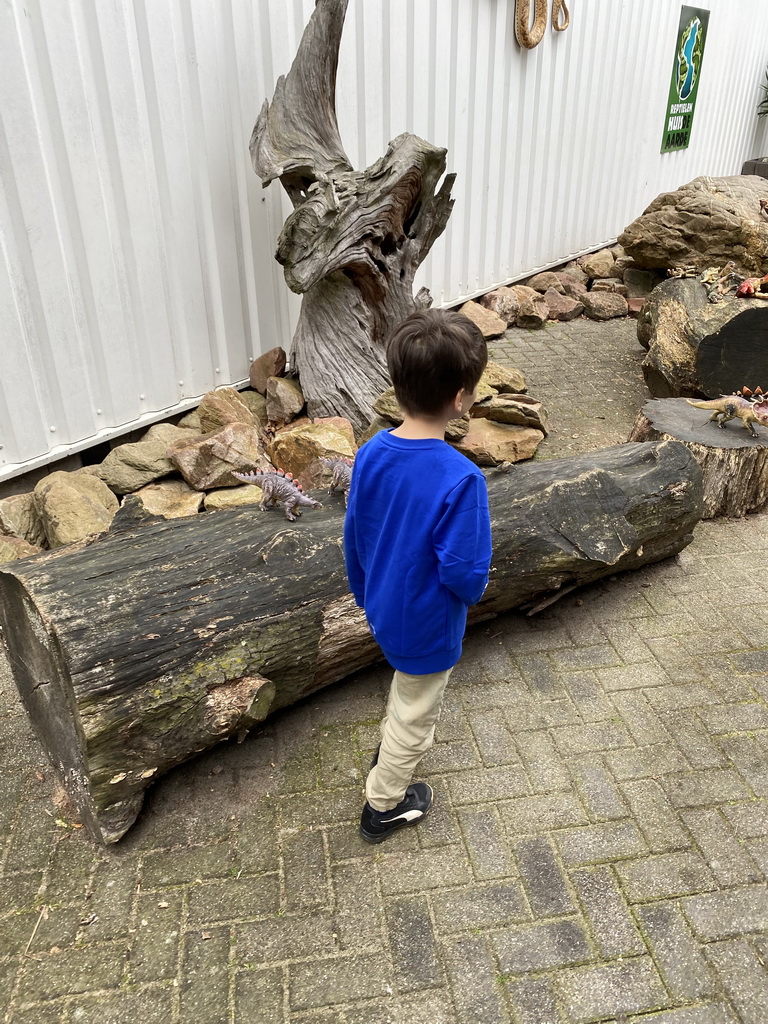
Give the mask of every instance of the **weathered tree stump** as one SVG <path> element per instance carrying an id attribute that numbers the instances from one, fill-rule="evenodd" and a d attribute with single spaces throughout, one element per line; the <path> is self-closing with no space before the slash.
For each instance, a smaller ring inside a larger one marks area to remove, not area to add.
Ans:
<path id="1" fill-rule="evenodd" d="M 34 726 L 91 835 L 104 842 L 115 842 L 134 822 L 148 784 L 166 770 L 226 736 L 244 732 L 266 715 L 382 657 L 348 591 L 340 541 L 344 512 L 341 498 L 291 524 L 276 510 L 265 512 L 246 507 L 180 519 L 131 522 L 121 508 L 114 530 L 91 541 L 12 564 L 0 571 L 0 622 L 14 678 Z M 545 604 L 577 586 L 675 554 L 688 544 L 702 510 L 701 473 L 684 444 L 670 443 L 613 447 L 591 455 L 513 467 L 509 473 L 487 474 L 495 549 L 490 582 L 474 620 L 524 605 Z"/>
<path id="2" fill-rule="evenodd" d="M 667 279 L 654 289 L 638 319 L 638 340 L 648 351 L 642 365 L 645 381 L 652 395 L 657 398 L 706 396 L 714 398 L 742 387 L 768 387 L 768 302 L 758 299 L 728 298 L 718 303 L 708 302 L 705 286 L 697 278 Z"/>
<path id="3" fill-rule="evenodd" d="M 373 417 L 372 402 L 390 383 L 385 360 L 385 341 L 392 328 L 414 310 L 432 303 L 425 288 L 413 297 L 414 274 L 445 227 L 453 204 L 450 194 L 455 175 L 444 176 L 446 151 L 406 133 L 390 142 L 386 154 L 363 172 L 354 171 L 343 149 L 336 118 L 335 91 L 339 46 L 348 0 L 318 0 L 288 75 L 278 80 L 272 102 L 265 101 L 254 128 L 250 144 L 253 166 L 265 186 L 278 177 L 295 207 L 278 238 L 276 258 L 284 267 L 287 286 L 304 296 L 292 348 L 292 366 L 299 374 L 310 416 L 344 416 L 351 421 L 357 433 L 363 433 Z"/>
<path id="4" fill-rule="evenodd" d="M 647 401 L 638 415 L 628 441 L 653 441 L 676 440 L 685 444 L 701 468 L 703 476 L 704 500 L 704 519 L 719 516 L 739 517 L 763 507 L 768 500 L 768 428 L 756 424 L 757 438 L 753 438 L 738 419 L 729 421 L 722 429 L 708 419 L 712 412 L 691 406 L 683 399 L 663 399 Z"/>

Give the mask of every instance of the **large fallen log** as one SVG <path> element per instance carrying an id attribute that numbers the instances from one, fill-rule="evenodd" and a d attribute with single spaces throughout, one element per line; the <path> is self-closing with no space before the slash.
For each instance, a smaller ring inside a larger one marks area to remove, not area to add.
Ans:
<path id="1" fill-rule="evenodd" d="M 182 519 L 135 522 L 121 508 L 112 531 L 91 541 L 11 564 L 0 572 L 0 622 L 14 678 L 34 726 L 90 833 L 99 841 L 116 842 L 138 815 L 146 786 L 170 767 L 228 736 L 245 732 L 265 715 L 378 660 L 381 656 L 347 590 L 340 539 L 344 512 L 340 499 L 328 499 L 324 510 L 308 510 L 299 522 L 287 523 L 278 510 L 232 509 Z M 490 471 L 487 477 L 494 535 L 494 556 L 490 584 L 473 618 L 487 618 L 504 610 L 549 601 L 581 584 L 675 554 L 688 544 L 702 510 L 701 473 L 684 444 L 623 445 L 586 456 L 516 466 L 507 474 Z"/>
<path id="2" fill-rule="evenodd" d="M 703 475 L 704 519 L 719 516 L 740 517 L 764 507 L 768 501 L 768 428 L 754 423 L 756 436 L 752 437 L 738 418 L 726 422 L 721 430 L 711 419 L 712 411 L 690 406 L 685 399 L 670 398 L 651 400 L 645 403 L 634 424 L 628 440 L 641 442 L 667 440 L 676 440 L 684 443 L 699 464 Z"/>

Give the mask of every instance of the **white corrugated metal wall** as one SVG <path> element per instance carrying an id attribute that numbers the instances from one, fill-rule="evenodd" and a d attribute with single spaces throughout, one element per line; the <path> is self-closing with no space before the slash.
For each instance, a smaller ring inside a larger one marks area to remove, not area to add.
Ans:
<path id="1" fill-rule="evenodd" d="M 314 0 L 6 0 L 0 11 L 0 376 L 0 480 L 183 408 L 213 386 L 244 380 L 251 357 L 277 343 L 288 347 L 298 306 L 272 257 L 277 232 L 290 208 L 277 183 L 264 193 L 248 160 L 247 143 L 259 106 L 291 61 Z M 513 0 L 351 0 L 340 57 L 338 103 L 341 134 L 354 165 L 363 167 L 382 155 L 389 139 L 407 129 L 448 148 L 448 167 L 458 173 L 454 214 L 419 275 L 440 305 L 450 303 L 610 241 L 657 194 L 700 174 L 737 174 L 743 161 L 768 149 L 767 127 L 754 116 L 763 69 L 768 61 L 768 2 L 709 0 L 710 25 L 691 148 L 663 156 L 659 152 L 680 4 L 674 0 L 571 0 L 571 27 L 563 35 L 549 32 L 537 50 L 521 51 L 513 40 Z"/>

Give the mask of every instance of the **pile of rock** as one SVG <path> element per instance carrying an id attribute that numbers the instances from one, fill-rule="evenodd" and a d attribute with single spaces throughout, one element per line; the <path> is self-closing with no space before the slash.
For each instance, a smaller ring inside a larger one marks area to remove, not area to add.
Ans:
<path id="1" fill-rule="evenodd" d="M 546 434 L 547 413 L 540 403 L 526 394 L 525 377 L 518 370 L 505 368 L 490 362 L 478 386 L 478 398 L 467 416 L 450 421 L 444 438 L 479 466 L 493 466 L 530 459 Z M 360 441 L 367 440 L 380 430 L 398 426 L 403 420 L 403 414 L 393 391 L 390 387 L 375 401 L 374 406 L 377 415 Z"/>
<path id="2" fill-rule="evenodd" d="M 150 427 L 138 441 L 114 447 L 101 464 L 70 472 L 54 471 L 38 482 L 33 491 L 0 500 L 0 563 L 76 542 L 108 529 L 125 496 L 135 495 L 149 514 L 173 518 L 239 505 L 258 503 L 263 499 L 260 487 L 250 484 L 242 485 L 232 472 L 279 467 L 293 474 L 306 489 L 327 486 L 332 472 L 317 460 L 324 456 L 354 457 L 357 446 L 350 422 L 340 418 L 310 420 L 301 416 L 305 402 L 298 382 L 285 375 L 286 359 L 283 349 L 274 349 L 257 359 L 251 366 L 252 390 L 220 389 L 205 394 L 198 408 L 175 423 L 160 423 Z"/>
<path id="3" fill-rule="evenodd" d="M 549 320 L 567 321 L 583 315 L 595 320 L 607 320 L 615 317 L 639 314 L 648 295 L 665 275 L 638 266 L 618 244 L 569 263 L 555 270 L 538 273 L 523 283 L 498 288 L 461 306 L 460 310 L 478 325 L 486 338 L 500 337 L 510 326 L 540 328 Z"/>
<path id="4" fill-rule="evenodd" d="M 107 530 L 125 498 L 133 495 L 150 515 L 175 518 L 218 509 L 262 502 L 262 489 L 254 484 L 242 484 L 232 473 L 279 468 L 292 474 L 306 490 L 328 487 L 332 471 L 319 460 L 336 456 L 353 459 L 358 447 L 378 430 L 402 423 L 402 414 L 391 390 L 376 402 L 377 417 L 363 437 L 356 439 L 351 422 L 341 417 L 311 419 L 304 414 L 305 401 L 298 382 L 287 375 L 284 350 L 276 348 L 258 358 L 250 368 L 251 389 L 240 392 L 230 386 L 207 393 L 197 408 L 176 422 L 153 425 L 136 441 L 116 446 L 101 463 L 70 472 L 54 471 L 39 481 L 32 491 L 0 500 L 0 564 L 73 543 Z M 446 437 L 480 466 L 531 458 L 545 433 L 546 414 L 539 403 L 525 395 L 525 380 L 520 372 L 488 364 L 471 416 L 451 422 Z"/>

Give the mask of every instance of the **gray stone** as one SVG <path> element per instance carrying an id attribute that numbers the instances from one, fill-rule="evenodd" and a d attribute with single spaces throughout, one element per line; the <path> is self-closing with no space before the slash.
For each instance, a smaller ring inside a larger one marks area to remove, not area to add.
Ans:
<path id="1" fill-rule="evenodd" d="M 488 386 L 500 394 L 522 394 L 527 390 L 525 375 L 518 370 L 507 366 L 502 366 L 495 362 L 489 360 L 481 378 L 481 384 Z"/>
<path id="2" fill-rule="evenodd" d="M 39 546 L 30 544 L 22 538 L 0 534 L 0 564 L 5 563 L 32 556 L 41 552 L 43 548 Z"/>
<path id="3" fill-rule="evenodd" d="M 230 423 L 238 422 L 253 426 L 256 422 L 255 418 L 237 390 L 231 387 L 227 387 L 211 391 L 204 395 L 197 410 L 202 433 L 213 432 Z"/>
<path id="4" fill-rule="evenodd" d="M 494 312 L 506 322 L 507 326 L 511 326 L 516 322 L 520 306 L 517 296 L 511 288 L 502 286 L 478 298 L 478 302 Z"/>
<path id="5" fill-rule="evenodd" d="M 623 282 L 627 290 L 628 297 L 646 298 L 664 278 L 663 273 L 635 266 L 625 268 L 623 276 Z"/>
<path id="6" fill-rule="evenodd" d="M 597 279 L 612 278 L 616 276 L 614 253 L 609 249 L 602 249 L 581 259 L 581 267 L 585 274 L 591 279 Z"/>
<path id="7" fill-rule="evenodd" d="M 196 514 L 201 508 L 203 501 L 203 494 L 195 490 L 183 481 L 174 479 L 149 484 L 134 492 L 148 512 L 167 518 L 177 518 Z"/>
<path id="8" fill-rule="evenodd" d="M 628 312 L 627 300 L 621 295 L 608 292 L 596 292 L 592 291 L 581 297 L 585 313 L 592 320 L 606 320 L 621 316 L 626 316 Z"/>
<path id="9" fill-rule="evenodd" d="M 623 284 L 622 279 L 618 278 L 610 278 L 594 280 L 591 291 L 596 292 L 603 291 L 622 295 L 626 298 L 628 294 L 627 287 Z"/>
<path id="10" fill-rule="evenodd" d="M 252 362 L 249 372 L 251 387 L 262 395 L 266 394 L 268 381 L 272 377 L 283 377 L 287 361 L 285 350 L 278 346 L 264 353 Z"/>
<path id="11" fill-rule="evenodd" d="M 729 177 L 698 177 L 675 191 L 661 194 L 647 207 L 643 214 L 625 228 L 618 239 L 628 253 L 642 267 L 655 268 L 694 265 L 701 271 L 715 265 L 720 267 L 730 260 L 736 261 L 738 272 L 748 277 L 764 272 L 765 254 L 768 249 L 768 222 L 760 217 L 759 199 L 765 198 L 765 179 L 757 176 L 734 175 Z"/>
<path id="12" fill-rule="evenodd" d="M 297 417 L 304 407 L 305 401 L 299 383 L 295 379 L 272 376 L 268 380 L 266 386 L 266 400 L 267 418 L 270 423 L 282 424 L 289 422 Z"/>
<path id="13" fill-rule="evenodd" d="M 267 422 L 267 416 L 266 399 L 262 394 L 254 390 L 245 389 L 239 393 L 239 397 L 251 413 L 254 419 L 259 425 L 264 426 Z"/>
<path id="14" fill-rule="evenodd" d="M 0 500 L 0 535 L 6 535 L 18 537 L 35 546 L 42 546 L 45 542 L 45 531 L 38 514 L 33 491 L 10 496 Z"/>
<path id="15" fill-rule="evenodd" d="M 505 333 L 508 325 L 506 319 L 501 317 L 491 309 L 474 301 L 468 301 L 461 306 L 458 311 L 469 318 L 481 331 L 484 338 L 489 339 L 499 337 Z"/>
<path id="16" fill-rule="evenodd" d="M 525 282 L 526 286 L 533 289 L 539 293 L 544 294 L 550 289 L 558 293 L 562 294 L 564 290 L 562 283 L 557 274 L 551 271 L 544 271 L 533 276 Z"/>
<path id="17" fill-rule="evenodd" d="M 246 505 L 261 504 L 263 497 L 262 489 L 257 484 L 245 484 L 241 486 L 208 491 L 204 496 L 200 495 L 204 500 L 205 511 L 214 511 L 227 508 L 238 507 Z"/>
<path id="18" fill-rule="evenodd" d="M 513 424 L 530 427 L 543 431 L 546 436 L 547 431 L 548 413 L 539 402 L 524 395 L 493 395 L 495 396 L 473 406 L 471 416 L 478 418 L 487 418 L 495 422 Z"/>
<path id="19" fill-rule="evenodd" d="M 169 449 L 169 457 L 175 468 L 179 470 L 188 484 L 196 490 L 203 490 L 228 486 L 240 486 L 240 482 L 232 476 L 232 471 L 249 472 L 256 468 L 269 468 L 269 464 L 263 455 L 261 447 L 262 442 L 259 428 L 241 423 L 233 423 L 205 436 L 176 441 Z"/>
<path id="20" fill-rule="evenodd" d="M 118 508 L 118 500 L 106 484 L 95 476 L 57 471 L 48 475 L 38 482 L 34 491 L 36 507 L 45 531 L 48 547 L 55 548 L 81 540 L 89 535 L 107 530 Z"/>
<path id="21" fill-rule="evenodd" d="M 139 441 L 114 447 L 98 469 L 99 476 L 117 495 L 130 493 L 174 471 L 174 467 L 168 456 L 168 449 L 178 439 L 189 439 L 190 431 L 167 423 L 160 423 L 151 427 Z"/>
<path id="22" fill-rule="evenodd" d="M 564 286 L 561 294 L 553 288 L 548 289 L 544 294 L 544 298 L 547 303 L 551 320 L 568 321 L 581 315 L 584 311 L 584 306 L 582 302 L 565 293 Z"/>
<path id="23" fill-rule="evenodd" d="M 543 297 L 533 289 L 519 284 L 511 287 L 518 300 L 520 308 L 517 318 L 517 324 L 521 327 L 536 329 L 544 326 L 549 317 L 549 309 Z"/>

